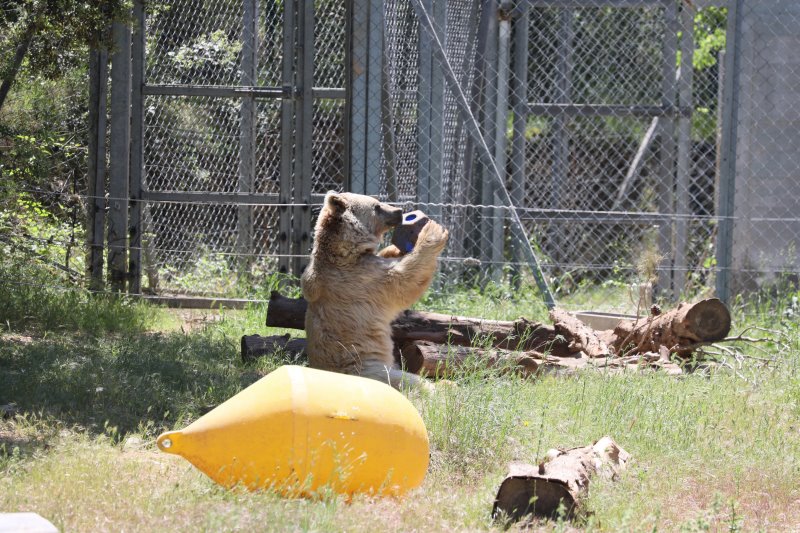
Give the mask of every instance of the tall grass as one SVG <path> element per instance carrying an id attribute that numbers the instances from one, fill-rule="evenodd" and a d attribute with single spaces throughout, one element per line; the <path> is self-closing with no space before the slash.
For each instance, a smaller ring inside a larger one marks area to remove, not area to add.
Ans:
<path id="1" fill-rule="evenodd" d="M 152 322 L 153 310 L 142 303 L 136 303 L 123 297 L 91 293 L 82 289 L 64 288 L 53 280 L 57 273 L 43 266 L 13 255 L 3 255 L 0 259 L 0 322 L 10 330 L 21 330 L 32 328 L 42 331 L 78 331 L 90 334 L 113 333 L 132 333 L 143 331 Z"/>

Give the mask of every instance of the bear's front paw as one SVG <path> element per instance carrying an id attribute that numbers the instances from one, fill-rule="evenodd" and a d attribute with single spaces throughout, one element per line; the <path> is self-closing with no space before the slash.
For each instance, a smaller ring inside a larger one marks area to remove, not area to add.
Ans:
<path id="1" fill-rule="evenodd" d="M 422 229 L 418 237 L 417 246 L 429 249 L 433 249 L 438 252 L 442 250 L 446 244 L 448 239 L 449 233 L 446 229 L 439 224 L 433 221 L 429 221 Z"/>

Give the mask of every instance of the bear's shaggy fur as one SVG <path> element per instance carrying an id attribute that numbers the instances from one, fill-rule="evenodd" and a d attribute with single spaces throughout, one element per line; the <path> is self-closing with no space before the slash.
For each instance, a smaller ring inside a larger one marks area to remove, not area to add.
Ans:
<path id="1" fill-rule="evenodd" d="M 393 349 L 390 324 L 396 316 L 419 299 L 432 281 L 438 257 L 447 242 L 448 231 L 432 220 L 421 231 L 415 248 L 404 257 L 395 257 L 398 251 L 392 246 L 376 254 L 386 230 L 402 222 L 402 211 L 370 197 L 356 194 L 328 192 L 316 224 L 311 260 L 302 277 L 303 294 L 308 303 L 305 325 L 309 363 L 315 368 L 368 377 L 386 382 L 397 388 L 404 384 L 426 385 L 418 376 L 403 372 L 394 366 Z"/>

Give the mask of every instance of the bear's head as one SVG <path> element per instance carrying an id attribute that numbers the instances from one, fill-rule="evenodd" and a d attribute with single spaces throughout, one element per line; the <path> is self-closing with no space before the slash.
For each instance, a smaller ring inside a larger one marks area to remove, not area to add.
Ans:
<path id="1" fill-rule="evenodd" d="M 342 193 L 331 191 L 326 194 L 323 206 L 315 227 L 314 248 L 316 253 L 326 256 L 332 255 L 340 258 L 357 257 L 366 253 L 375 254 L 384 234 L 391 228 L 402 222 L 402 210 L 381 202 L 372 197 L 351 193 Z"/>

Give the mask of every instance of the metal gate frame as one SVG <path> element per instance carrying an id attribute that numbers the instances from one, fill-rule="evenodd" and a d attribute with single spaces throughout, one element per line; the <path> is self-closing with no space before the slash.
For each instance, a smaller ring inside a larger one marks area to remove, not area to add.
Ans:
<path id="1" fill-rule="evenodd" d="M 237 251 L 244 263 L 253 248 L 253 206 L 276 206 L 279 210 L 279 226 L 277 230 L 279 271 L 299 276 L 307 264 L 311 241 L 311 205 L 321 201 L 322 195 L 312 193 L 312 157 L 313 103 L 315 99 L 345 99 L 345 88 L 319 88 L 313 86 L 314 48 L 314 2 L 300 0 L 284 0 L 282 86 L 260 86 L 255 83 L 258 52 L 258 16 L 259 0 L 243 0 L 241 80 L 237 86 L 150 84 L 145 75 L 147 25 L 144 0 L 135 0 L 133 6 L 133 28 L 119 23 L 114 26 L 114 52 L 112 57 L 108 201 L 108 267 L 112 291 L 141 294 L 143 210 L 148 202 L 221 203 L 238 204 Z M 144 162 L 144 97 L 152 95 L 186 97 L 240 98 L 240 153 L 238 192 L 155 191 L 147 189 Z M 262 99 L 280 100 L 281 155 L 279 193 L 254 193 L 256 129 L 256 102 Z M 103 249 L 102 232 L 95 232 L 91 246 L 94 251 Z M 91 279 L 102 280 L 102 263 L 92 265 Z"/>
<path id="2" fill-rule="evenodd" d="M 228 97 L 241 99 L 241 139 L 238 193 L 153 192 L 142 188 L 143 153 L 141 144 L 131 159 L 131 183 L 138 187 L 139 194 L 136 211 L 141 212 L 142 204 L 149 201 L 208 202 L 233 202 L 239 204 L 237 250 L 243 259 L 252 250 L 253 210 L 254 205 L 279 205 L 279 271 L 296 273 L 303 268 L 298 256 L 303 254 L 309 242 L 310 224 L 310 182 L 312 93 L 310 80 L 313 70 L 313 46 L 307 46 L 307 40 L 313 41 L 313 3 L 284 0 L 282 87 L 256 86 L 256 69 L 258 54 L 258 14 L 259 0 L 243 0 L 241 83 L 236 87 L 159 85 L 148 84 L 144 76 L 144 68 L 146 27 L 142 0 L 135 0 L 139 45 L 134 48 L 137 65 L 135 74 L 142 82 L 134 84 L 134 100 L 132 122 L 141 140 L 143 133 L 143 95 Z M 281 149 L 280 192 L 276 194 L 258 194 L 253 192 L 255 177 L 256 103 L 257 99 L 279 99 L 281 103 Z M 130 275 L 132 282 L 130 292 L 138 293 L 141 276 L 141 246 L 132 242 Z M 132 224 L 131 237 L 140 235 L 139 227 Z M 133 217 L 132 222 L 141 220 L 140 215 Z M 294 136 L 299 142 L 292 143 Z"/>

